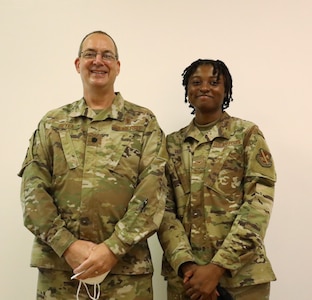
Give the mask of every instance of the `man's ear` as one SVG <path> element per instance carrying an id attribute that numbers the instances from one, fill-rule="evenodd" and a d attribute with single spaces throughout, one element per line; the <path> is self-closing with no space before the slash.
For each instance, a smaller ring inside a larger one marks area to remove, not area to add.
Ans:
<path id="1" fill-rule="evenodd" d="M 74 64 L 75 64 L 76 71 L 79 73 L 80 73 L 80 59 L 78 56 L 75 60 Z"/>
<path id="2" fill-rule="evenodd" d="M 117 64 L 118 65 L 117 72 L 117 77 L 119 75 L 120 71 L 120 62 L 118 59 Z"/>

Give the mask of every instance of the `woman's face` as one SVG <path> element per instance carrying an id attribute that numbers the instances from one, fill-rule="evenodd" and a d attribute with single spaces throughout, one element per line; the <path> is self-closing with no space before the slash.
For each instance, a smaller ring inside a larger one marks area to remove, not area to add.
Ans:
<path id="1" fill-rule="evenodd" d="M 195 110 L 195 116 L 205 116 L 210 119 L 215 116 L 217 119 L 222 113 L 222 105 L 224 100 L 225 94 L 225 83 L 223 75 L 217 76 L 219 74 L 213 74 L 213 66 L 208 64 L 204 64 L 199 66 L 194 73 L 190 76 L 187 87 L 187 92 L 188 100 Z"/>

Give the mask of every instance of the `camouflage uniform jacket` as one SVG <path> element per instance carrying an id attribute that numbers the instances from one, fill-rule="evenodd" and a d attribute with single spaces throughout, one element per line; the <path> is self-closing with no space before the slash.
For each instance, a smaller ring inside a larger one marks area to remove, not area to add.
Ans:
<path id="1" fill-rule="evenodd" d="M 234 287 L 264 283 L 276 279 L 266 254 L 263 243 L 272 208 L 276 175 L 270 152 L 263 136 L 258 127 L 253 123 L 232 117 L 224 112 L 220 120 L 203 134 L 193 123 L 177 132 L 167 135 L 167 148 L 169 155 L 169 169 L 172 190 L 168 197 L 166 211 L 158 235 L 164 251 L 163 276 L 175 276 L 183 262 L 194 261 L 202 266 L 211 262 L 227 269 L 220 282 L 226 287 Z"/>
<path id="2" fill-rule="evenodd" d="M 21 199 L 23 208 L 24 224 L 35 236 L 31 262 L 31 266 L 64 270 L 71 270 L 62 255 L 71 244 L 78 239 L 86 240 L 98 243 L 104 242 L 120 260 L 111 273 L 118 274 L 138 274 L 151 273 L 153 269 L 147 239 L 151 235 L 158 229 L 165 209 L 165 200 L 167 185 L 164 173 L 167 157 L 164 135 L 151 111 L 124 100 L 118 92 L 110 108 L 97 114 L 87 106 L 83 99 L 49 112 L 43 117 L 31 139 L 26 158 L 19 174 L 22 178 Z"/>

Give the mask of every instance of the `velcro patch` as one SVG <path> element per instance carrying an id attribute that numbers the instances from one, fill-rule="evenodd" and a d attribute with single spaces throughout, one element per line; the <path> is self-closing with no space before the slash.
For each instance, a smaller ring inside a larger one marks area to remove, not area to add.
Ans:
<path id="1" fill-rule="evenodd" d="M 273 163 L 272 161 L 272 157 L 270 153 L 266 150 L 262 148 L 260 148 L 258 154 L 256 155 L 256 159 L 262 167 L 266 167 L 267 168 L 271 167 Z"/>

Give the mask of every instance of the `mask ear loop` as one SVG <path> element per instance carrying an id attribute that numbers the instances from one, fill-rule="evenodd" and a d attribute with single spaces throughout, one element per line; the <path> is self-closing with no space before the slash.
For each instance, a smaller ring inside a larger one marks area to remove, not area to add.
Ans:
<path id="1" fill-rule="evenodd" d="M 95 277 L 95 280 L 89 280 L 93 278 L 91 278 L 85 281 L 83 280 L 79 280 L 79 284 L 78 284 L 76 296 L 76 300 L 79 300 L 79 295 L 81 288 L 82 282 L 84 286 L 88 295 L 91 300 L 99 300 L 100 298 L 101 291 L 100 284 L 103 281 L 109 272 L 108 270 L 107 272 L 99 276 Z M 91 295 L 87 284 L 93 284 L 93 296 Z M 75 279 L 78 276 L 84 272 L 83 270 L 83 272 L 76 274 L 71 277 L 71 279 Z M 93 283 L 96 282 L 98 283 Z"/>
<path id="2" fill-rule="evenodd" d="M 81 287 L 82 283 L 83 284 L 90 299 L 92 300 L 96 300 L 100 299 L 100 292 L 101 294 L 100 284 L 93 284 L 93 293 L 94 295 L 92 296 L 89 290 L 88 285 L 80 280 L 79 279 L 79 284 L 77 290 L 76 296 L 76 300 L 79 300 L 79 294 Z"/>
<path id="3" fill-rule="evenodd" d="M 83 282 L 84 285 L 88 295 L 89 296 L 91 300 L 98 300 L 100 297 L 100 292 L 101 292 L 100 288 L 100 284 L 96 283 L 98 284 L 93 284 L 93 289 L 94 295 L 92 296 L 89 291 L 87 284 Z"/>
<path id="4" fill-rule="evenodd" d="M 79 300 L 79 294 L 81 287 L 82 282 L 79 280 L 79 282 L 76 294 L 76 300 Z"/>

